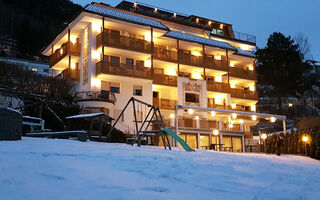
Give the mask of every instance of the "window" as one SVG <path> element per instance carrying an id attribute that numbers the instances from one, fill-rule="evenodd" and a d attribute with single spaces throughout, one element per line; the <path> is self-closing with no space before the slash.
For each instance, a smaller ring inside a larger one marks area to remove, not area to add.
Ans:
<path id="1" fill-rule="evenodd" d="M 119 57 L 111 56 L 110 62 L 115 63 L 120 63 L 120 58 Z"/>
<path id="2" fill-rule="evenodd" d="M 155 91 L 153 91 L 153 98 L 158 98 L 159 96 L 159 92 Z"/>
<path id="3" fill-rule="evenodd" d="M 224 36 L 224 31 L 220 29 L 213 29 L 212 32 L 212 34 Z"/>
<path id="4" fill-rule="evenodd" d="M 139 67 L 144 67 L 144 61 L 142 60 L 136 60 L 136 66 Z"/>
<path id="5" fill-rule="evenodd" d="M 129 58 L 126 58 L 126 65 L 129 66 L 133 66 L 134 64 L 134 60 Z"/>
<path id="6" fill-rule="evenodd" d="M 133 95 L 140 96 L 142 96 L 142 86 L 140 86 L 134 85 L 133 88 Z"/>
<path id="7" fill-rule="evenodd" d="M 113 93 L 118 93 L 119 95 L 120 91 L 120 83 L 111 83 L 110 86 L 110 92 Z"/>
<path id="8" fill-rule="evenodd" d="M 185 100 L 186 102 L 199 103 L 199 95 L 197 94 L 189 93 L 185 93 Z"/>
<path id="9" fill-rule="evenodd" d="M 49 73 L 49 69 L 44 69 L 42 70 L 46 73 Z"/>
<path id="10" fill-rule="evenodd" d="M 33 68 L 31 69 L 33 72 L 37 72 L 39 70 L 37 68 Z"/>

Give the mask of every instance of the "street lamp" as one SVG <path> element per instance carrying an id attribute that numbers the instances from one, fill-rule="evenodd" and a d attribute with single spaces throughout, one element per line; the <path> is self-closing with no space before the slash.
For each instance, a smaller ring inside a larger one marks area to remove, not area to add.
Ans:
<path id="1" fill-rule="evenodd" d="M 307 157 L 307 145 L 309 142 L 309 137 L 306 135 L 305 134 L 302 138 L 302 140 L 305 145 L 305 153 Z"/>
<path id="2" fill-rule="evenodd" d="M 261 136 L 262 140 L 263 138 L 264 146 L 264 151 L 266 155 L 266 141 L 265 141 L 267 138 L 267 134 L 265 133 L 264 132 Z"/>

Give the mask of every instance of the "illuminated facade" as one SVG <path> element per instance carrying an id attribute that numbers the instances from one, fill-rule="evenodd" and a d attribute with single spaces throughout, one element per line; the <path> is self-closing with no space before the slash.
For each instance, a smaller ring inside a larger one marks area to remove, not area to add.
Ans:
<path id="1" fill-rule="evenodd" d="M 77 82 L 79 93 L 82 99 L 81 104 L 85 111 L 105 112 L 116 119 L 131 96 L 159 107 L 167 125 L 174 127 L 178 121 L 178 131 L 181 137 L 193 148 L 204 148 L 214 143 L 223 143 L 225 148 L 237 152 L 243 151 L 245 138 L 252 138 L 250 127 L 255 126 L 260 117 L 271 119 L 268 115 L 255 114 L 258 97 L 256 86 L 255 55 L 251 52 L 255 47 L 255 36 L 233 32 L 232 25 L 192 15 L 189 16 L 153 7 L 126 1 L 123 1 L 114 8 L 105 4 L 95 3 L 88 5 L 48 47 L 42 53 L 50 57 L 50 66 L 54 69 L 53 76 L 60 76 Z M 131 113 L 122 120 L 122 125 L 118 128 L 128 134 L 133 132 L 133 117 Z M 175 113 L 174 104 L 190 106 L 190 109 L 181 109 Z M 137 108 L 140 116 L 147 115 L 142 108 Z M 208 108 L 210 110 L 198 110 L 197 107 Z"/>

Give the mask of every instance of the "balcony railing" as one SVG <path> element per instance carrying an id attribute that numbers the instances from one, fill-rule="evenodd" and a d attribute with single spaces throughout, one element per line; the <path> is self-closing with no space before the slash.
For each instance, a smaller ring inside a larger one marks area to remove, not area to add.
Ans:
<path id="1" fill-rule="evenodd" d="M 234 31 L 234 35 L 235 39 L 248 42 L 255 44 L 256 44 L 256 36 L 244 33 Z"/>
<path id="2" fill-rule="evenodd" d="M 230 88 L 229 84 L 225 83 L 215 82 L 211 81 L 207 81 L 207 90 L 216 92 L 229 93 L 230 93 Z"/>
<path id="3" fill-rule="evenodd" d="M 252 92 L 254 91 L 249 91 L 242 89 L 236 89 L 232 88 L 231 91 L 231 97 L 234 98 L 240 98 L 245 99 L 258 100 L 258 93 L 256 91 Z"/>
<path id="4" fill-rule="evenodd" d="M 61 60 L 67 55 L 78 56 L 80 56 L 81 51 L 81 47 L 80 43 L 76 43 L 74 44 L 71 42 L 67 42 L 63 44 L 62 44 L 60 48 L 55 51 L 52 55 L 51 54 L 49 59 L 50 63 L 50 67 L 52 67 Z"/>
<path id="5" fill-rule="evenodd" d="M 77 95 L 77 100 L 80 101 L 102 101 L 114 103 L 116 102 L 116 98 L 114 94 L 109 91 L 102 90 L 100 91 L 86 91 L 78 92 Z"/>
<path id="6" fill-rule="evenodd" d="M 180 52 L 178 54 L 179 63 L 187 65 L 198 66 L 203 67 L 203 57 L 201 56 L 196 56 Z"/>
<path id="7" fill-rule="evenodd" d="M 96 69 L 96 73 L 97 75 L 102 74 L 109 74 L 116 75 L 133 77 L 138 78 L 151 79 L 151 70 L 148 68 L 146 68 L 141 66 L 129 65 L 122 63 L 115 63 L 103 61 L 101 61 L 97 63 Z"/>
<path id="8" fill-rule="evenodd" d="M 127 49 L 125 50 L 139 51 L 145 53 L 152 53 L 153 48 L 153 44 L 151 42 L 141 39 L 126 36 L 120 35 L 113 35 L 113 36 L 106 30 L 106 31 L 101 33 L 97 35 L 97 47 L 99 47 L 103 45 L 118 48 Z"/>
<path id="9" fill-rule="evenodd" d="M 152 78 L 153 80 L 153 84 L 158 84 L 163 85 L 172 86 L 176 87 L 177 85 L 177 76 L 172 76 L 163 74 L 163 69 L 158 68 L 154 68 L 153 70 L 153 74 Z"/>
<path id="10" fill-rule="evenodd" d="M 71 69 L 71 73 L 69 73 L 70 70 L 68 69 L 63 70 L 59 75 L 55 76 L 58 77 L 64 80 L 78 81 L 79 83 L 80 79 L 80 74 L 78 69 Z"/>
<path id="11" fill-rule="evenodd" d="M 244 79 L 257 80 L 257 75 L 256 71 L 247 70 L 243 68 L 237 67 L 230 67 L 230 75 L 231 77 L 235 77 Z"/>
<path id="12" fill-rule="evenodd" d="M 178 61 L 178 53 L 175 51 L 168 50 L 160 47 L 155 46 L 154 49 L 154 59 L 163 60 L 163 61 L 176 62 Z"/>
<path id="13" fill-rule="evenodd" d="M 177 100 L 166 99 L 162 98 L 153 98 L 153 105 L 154 105 L 160 108 L 161 109 L 165 109 L 174 110 L 174 105 L 177 104 Z"/>

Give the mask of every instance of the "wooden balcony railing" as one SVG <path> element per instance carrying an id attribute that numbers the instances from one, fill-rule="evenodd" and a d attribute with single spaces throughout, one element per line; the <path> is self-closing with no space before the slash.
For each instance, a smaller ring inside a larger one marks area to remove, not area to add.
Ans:
<path id="1" fill-rule="evenodd" d="M 151 42 L 141 39 L 120 35 L 112 35 L 106 30 L 106 31 L 101 33 L 97 35 L 97 47 L 99 47 L 103 45 L 112 47 L 125 49 L 128 50 L 137 51 L 145 53 L 152 53 L 153 51 L 153 45 Z"/>
<path id="2" fill-rule="evenodd" d="M 71 69 L 70 71 L 68 67 L 67 69 L 63 70 L 59 75 L 55 76 L 64 80 L 78 81 L 79 83 L 80 79 L 80 73 L 79 69 Z"/>
<path id="3" fill-rule="evenodd" d="M 221 56 L 221 60 L 217 60 L 210 56 L 206 55 L 204 58 L 204 64 L 206 68 L 210 69 L 226 71 L 228 70 L 227 60 L 225 56 Z"/>
<path id="4" fill-rule="evenodd" d="M 179 63 L 187 65 L 196 66 L 204 67 L 203 66 L 203 57 L 201 56 L 196 56 L 184 53 L 182 53 L 182 51 L 178 53 L 178 59 Z"/>
<path id="5" fill-rule="evenodd" d="M 245 90 L 243 89 L 236 89 L 232 88 L 231 91 L 231 97 L 234 98 L 240 98 L 245 99 L 258 100 L 258 94 L 255 90 L 254 92 Z"/>
<path id="6" fill-rule="evenodd" d="M 102 101 L 114 103 L 116 102 L 116 98 L 114 94 L 109 91 L 102 90 L 100 91 L 85 91 L 79 92 L 78 91 L 76 100 L 79 101 Z"/>
<path id="7" fill-rule="evenodd" d="M 154 59 L 163 60 L 163 61 L 176 62 L 178 61 L 178 53 L 175 51 L 168 50 L 157 46 L 155 46 L 154 49 Z"/>
<path id="8" fill-rule="evenodd" d="M 210 91 L 219 92 L 226 93 L 230 93 L 230 88 L 229 84 L 225 83 L 215 82 L 211 81 L 207 81 L 207 90 Z"/>
<path id="9" fill-rule="evenodd" d="M 153 98 L 153 105 L 154 105 L 160 108 L 161 109 L 165 109 L 174 110 L 174 105 L 177 104 L 177 100 L 166 99 L 162 98 Z"/>
<path id="10" fill-rule="evenodd" d="M 237 67 L 230 67 L 230 75 L 231 77 L 235 77 L 245 79 L 253 80 L 257 80 L 257 75 L 256 71 L 247 70 L 243 68 Z"/>
<path id="11" fill-rule="evenodd" d="M 66 56 L 68 55 L 75 56 L 80 56 L 81 51 L 81 47 L 80 43 L 76 43 L 74 44 L 71 42 L 67 42 L 63 44 L 62 44 L 60 48 L 55 51 L 52 55 L 51 54 L 49 60 L 50 64 L 50 67 L 52 67 Z"/>
<path id="12" fill-rule="evenodd" d="M 101 61 L 97 63 L 96 68 L 96 73 L 97 75 L 102 74 L 108 74 L 133 77 L 138 78 L 151 79 L 151 71 L 149 68 L 141 67 L 142 66 L 129 65 L 122 63 L 115 63 L 103 61 Z"/>

